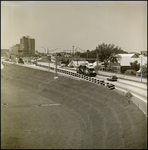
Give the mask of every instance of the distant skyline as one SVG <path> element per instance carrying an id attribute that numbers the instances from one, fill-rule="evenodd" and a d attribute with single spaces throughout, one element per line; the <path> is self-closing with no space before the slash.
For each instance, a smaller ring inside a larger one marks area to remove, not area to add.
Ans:
<path id="1" fill-rule="evenodd" d="M 61 48 L 61 50 L 72 50 L 72 46 L 78 47 L 84 50 L 94 50 L 98 45 L 103 43 L 108 44 L 114 44 L 115 46 L 119 46 L 123 50 L 129 52 L 134 52 L 147 51 L 147 1 L 1 1 L 1 49 L 8 49 L 12 46 L 20 43 L 20 38 L 27 35 L 35 39 L 35 50 L 38 50 L 40 52 L 44 52 L 44 49 L 42 47 L 52 50 L 57 48 Z"/>

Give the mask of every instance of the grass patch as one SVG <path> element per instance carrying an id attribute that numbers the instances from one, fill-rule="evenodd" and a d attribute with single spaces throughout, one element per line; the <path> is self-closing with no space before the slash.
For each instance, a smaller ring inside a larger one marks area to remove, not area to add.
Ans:
<path id="1" fill-rule="evenodd" d="M 31 99 L 39 97 L 42 99 L 38 99 L 38 103 L 48 103 L 48 101 L 61 104 L 60 108 L 46 107 L 41 111 L 41 109 L 37 110 L 42 112 L 41 113 L 41 117 L 46 109 L 49 113 L 44 115 L 51 119 L 52 122 L 49 127 L 47 120 L 40 119 L 49 129 L 51 125 L 54 130 L 51 140 L 54 136 L 57 140 L 53 145 L 60 142 L 64 145 L 66 141 L 71 139 L 70 144 L 74 146 L 70 148 L 113 148 L 122 148 L 135 149 L 139 148 L 143 149 L 147 147 L 146 133 L 147 129 L 146 125 L 147 125 L 146 118 L 142 112 L 132 103 L 129 105 L 126 98 L 122 95 L 106 88 L 95 84 L 84 81 L 80 81 L 60 76 L 56 79 L 54 79 L 55 74 L 51 72 L 47 72 L 25 67 L 14 65 L 8 65 L 1 70 L 2 88 L 10 84 L 7 89 L 13 96 L 13 92 L 16 94 L 21 95 L 19 90 L 13 91 L 13 85 L 17 89 L 24 90 L 24 96 L 26 95 L 27 98 L 25 104 L 30 104 Z M 21 104 L 23 97 L 15 96 L 18 102 Z M 70 134 L 74 136 L 75 142 L 68 135 Z M 74 133 L 72 131 L 75 126 L 77 127 Z M 53 148 L 61 147 L 59 145 Z M 35 114 L 28 114 L 33 116 Z M 57 135 L 60 135 L 59 137 L 57 139 Z M 4 100 L 4 96 L 2 92 L 3 98 Z M 78 145 L 76 144 L 81 141 Z M 5 95 L 7 92 L 5 90 Z M 30 95 L 32 96 L 30 99 Z"/>

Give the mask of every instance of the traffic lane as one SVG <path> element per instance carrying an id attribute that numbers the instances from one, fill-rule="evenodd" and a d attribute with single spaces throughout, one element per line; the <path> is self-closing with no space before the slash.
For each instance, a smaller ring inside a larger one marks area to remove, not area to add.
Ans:
<path id="1" fill-rule="evenodd" d="M 132 85 L 133 87 L 137 87 L 143 89 L 147 89 L 147 84 L 140 83 L 132 81 L 120 79 L 118 79 L 118 82 L 121 83 Z"/>
<path id="2" fill-rule="evenodd" d="M 125 91 L 129 91 L 133 93 L 142 97 L 142 99 L 144 99 L 146 103 L 147 101 L 147 89 L 142 89 L 138 87 L 134 87 L 136 86 L 133 87 L 132 85 L 121 83 L 120 83 L 117 81 L 109 81 L 107 80 L 103 77 L 97 77 L 97 79 L 101 79 L 105 81 L 105 83 L 107 83 L 114 84 L 116 88 L 117 87 L 118 87 L 125 90 Z M 136 83 L 134 84 L 136 85 Z"/>
<path id="3" fill-rule="evenodd" d="M 145 102 L 147 102 L 147 90 L 140 89 L 137 87 L 135 87 L 128 85 L 115 82 L 108 82 L 114 84 L 116 88 L 117 87 L 118 87 L 125 90 L 125 91 L 129 91 L 133 93 L 134 94 L 141 96 L 144 100 L 145 98 Z"/>
<path id="4" fill-rule="evenodd" d="M 136 80 L 134 81 L 140 82 L 141 81 L 141 77 L 139 77 L 139 78 L 135 76 L 134 78 L 134 76 L 130 76 L 123 74 L 110 73 L 110 72 L 99 71 L 99 75 L 103 75 L 108 76 L 117 75 L 119 77 L 131 80 Z M 145 83 L 147 83 L 147 79 L 146 78 L 142 78 L 142 82 Z"/>
<path id="5" fill-rule="evenodd" d="M 137 94 L 141 96 L 142 96 L 143 99 L 147 99 L 147 88 L 146 84 L 140 83 L 135 82 L 126 80 L 118 79 L 118 80 L 114 82 L 110 81 L 107 80 L 107 77 L 102 76 L 98 76 L 97 74 L 97 78 L 102 79 L 106 82 L 108 82 L 114 84 L 114 85 L 119 87 L 123 89 L 132 91 L 132 92 Z M 63 69 L 66 70 L 68 69 Z M 71 71 L 74 72 L 76 71 Z M 134 85 L 134 90 L 133 88 Z M 142 89 L 139 89 L 140 88 Z"/>
<path id="6" fill-rule="evenodd" d="M 147 98 L 147 90 L 143 90 L 139 89 L 139 85 L 138 88 L 134 87 L 134 88 L 129 85 L 128 85 L 121 83 L 121 84 L 118 82 L 113 82 L 114 85 L 126 90 L 127 90 L 127 89 L 132 91 L 132 92 L 137 94 L 143 97 L 144 99 Z M 100 77 L 97 76 L 98 79 L 102 79 L 106 82 L 113 83 L 110 81 L 106 80 L 106 77 L 100 76 L 102 77 L 98 76 Z M 33 68 L 38 68 L 39 69 L 43 67 L 33 66 L 29 66 Z M 43 70 L 47 71 L 47 69 L 43 68 Z M 135 82 L 135 85 L 137 85 L 139 84 Z M 26 66 L 28 66 L 27 64 Z M 130 81 L 129 82 L 130 84 Z"/>
<path id="7" fill-rule="evenodd" d="M 124 80 L 120 79 L 118 79 L 117 82 L 127 84 L 135 86 L 133 87 L 137 86 L 138 88 L 147 89 L 147 85 L 142 83 L 138 83 L 133 81 L 129 81 L 125 79 L 126 80 L 122 79 Z M 108 82 L 107 78 L 109 77 L 99 75 L 95 76 L 100 79 L 102 79 L 106 81 L 107 82 Z M 57 66 L 57 68 L 65 70 L 70 70 L 71 72 L 75 72 L 76 74 L 76 71 L 75 70 L 71 70 L 67 68 L 62 68 L 59 66 Z M 33 68 L 43 68 L 38 66 L 33 65 L 29 65 L 25 64 L 25 66 L 28 66 L 29 68 L 29 66 Z M 49 66 L 49 63 L 43 62 L 41 62 L 39 63 L 48 67 Z M 51 62 L 50 67 L 54 67 L 56 66 L 52 63 Z M 42 69 L 45 70 L 47 71 L 47 69 L 50 70 L 48 68 L 46 69 Z"/>
<path id="8" fill-rule="evenodd" d="M 141 85 L 139 83 L 135 82 L 135 86 L 136 84 L 138 88 L 134 87 L 134 89 L 132 85 L 132 87 L 129 85 L 124 84 L 119 82 L 113 82 L 113 83 L 110 81 L 106 80 L 106 77 L 100 76 L 102 77 L 98 76 L 100 77 L 97 76 L 98 79 L 102 79 L 106 82 L 112 83 L 113 84 L 118 87 L 123 88 L 121 89 L 127 90 L 127 89 L 134 93 L 138 94 L 138 95 L 142 96 L 142 98 L 146 99 L 147 97 L 147 89 L 143 90 L 144 89 L 139 89 L 139 86 L 137 85 Z M 39 69 L 43 67 L 33 66 L 29 66 L 31 67 L 38 68 Z M 126 83 L 130 83 L 128 84 L 132 83 L 133 85 L 133 82 L 127 81 L 123 82 Z M 46 69 L 42 69 L 46 71 L 48 70 Z M 74 72 L 76 71 L 71 71 Z M 66 70 L 65 68 L 64 70 Z"/>
<path id="9" fill-rule="evenodd" d="M 124 79 L 117 79 L 117 81 L 113 81 L 114 84 L 114 82 L 121 83 L 129 85 L 140 88 L 148 90 L 147 89 L 147 84 L 140 83 L 132 81 L 131 81 Z M 106 77 L 98 75 L 96 76 L 98 79 L 102 79 L 108 82 L 107 78 L 109 77 Z M 111 82 L 111 81 L 110 80 L 110 82 Z"/>

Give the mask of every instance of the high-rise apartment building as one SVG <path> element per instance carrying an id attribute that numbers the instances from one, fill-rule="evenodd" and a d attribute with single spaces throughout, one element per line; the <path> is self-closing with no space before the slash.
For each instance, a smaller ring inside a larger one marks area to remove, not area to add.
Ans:
<path id="1" fill-rule="evenodd" d="M 28 36 L 23 36 L 20 40 L 20 49 L 22 52 L 24 57 L 25 56 L 31 56 L 35 55 L 35 39 L 31 38 Z"/>

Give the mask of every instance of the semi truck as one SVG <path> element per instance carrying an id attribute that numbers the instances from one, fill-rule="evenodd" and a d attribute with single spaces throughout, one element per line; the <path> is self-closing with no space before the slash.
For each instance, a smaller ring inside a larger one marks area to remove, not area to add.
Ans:
<path id="1" fill-rule="evenodd" d="M 76 71 L 77 73 L 82 74 L 88 76 L 90 76 L 93 77 L 91 76 L 95 77 L 96 76 L 96 72 L 93 65 L 85 64 L 80 64 L 76 69 Z"/>

